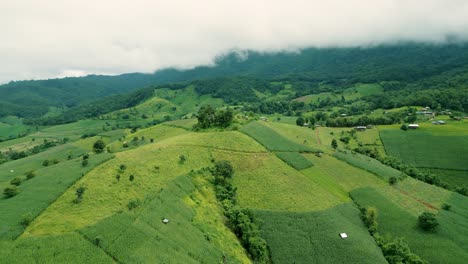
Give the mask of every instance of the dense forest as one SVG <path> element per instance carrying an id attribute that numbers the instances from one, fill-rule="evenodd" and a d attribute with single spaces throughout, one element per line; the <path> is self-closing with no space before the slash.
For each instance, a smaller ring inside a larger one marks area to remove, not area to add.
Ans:
<path id="1" fill-rule="evenodd" d="M 454 45 L 403 44 L 368 48 L 351 48 L 305 49 L 298 53 L 262 53 L 247 51 L 247 57 L 241 56 L 234 52 L 219 57 L 213 67 L 203 66 L 188 70 L 167 69 L 150 74 L 133 73 L 116 76 L 92 76 L 34 81 L 17 81 L 0 86 L 0 116 L 13 115 L 26 118 L 38 118 L 47 113 L 52 106 L 71 113 L 58 118 L 56 122 L 64 122 L 103 113 L 104 109 L 113 110 L 133 105 L 131 97 L 108 97 L 113 95 L 124 94 L 140 88 L 171 83 L 193 84 L 199 94 L 209 94 L 223 99 L 228 103 L 239 103 L 243 102 L 260 103 L 255 91 L 276 94 L 281 88 L 277 83 L 291 84 L 296 96 L 329 91 L 338 91 L 351 86 L 356 83 L 369 83 L 384 82 L 385 93 L 370 100 L 375 106 L 387 108 L 410 104 L 439 105 L 461 111 L 467 108 L 466 98 L 468 58 L 468 45 Z M 184 85 L 171 85 L 172 90 L 184 87 Z M 77 110 L 76 106 L 84 104 L 83 110 Z M 103 109 L 100 105 L 107 105 Z"/>

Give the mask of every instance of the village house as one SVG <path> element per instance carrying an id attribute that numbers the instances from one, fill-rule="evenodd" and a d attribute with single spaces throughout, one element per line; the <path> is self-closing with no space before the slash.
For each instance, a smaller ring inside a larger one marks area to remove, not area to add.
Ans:
<path id="1" fill-rule="evenodd" d="M 408 128 L 412 129 L 416 129 L 420 127 L 419 126 L 418 124 L 410 124 L 409 123 Z"/>

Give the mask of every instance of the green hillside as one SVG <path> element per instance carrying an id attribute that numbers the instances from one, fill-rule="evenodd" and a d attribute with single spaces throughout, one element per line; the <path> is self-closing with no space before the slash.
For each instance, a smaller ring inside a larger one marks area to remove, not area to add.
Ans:
<path id="1" fill-rule="evenodd" d="M 466 161 L 468 145 L 467 101 L 467 45 L 440 45 L 403 44 L 362 49 L 305 49 L 299 54 L 249 52 L 244 61 L 232 53 L 220 58 L 213 67 L 198 67 L 191 70 L 166 70 L 150 74 L 132 74 L 112 77 L 94 76 L 53 80 L 14 82 L 0 87 L 0 263 L 373 263 L 464 263 L 468 256 L 468 165 Z M 419 124 L 419 129 L 408 129 L 407 124 Z M 435 217 L 428 224 L 421 216 Z"/>

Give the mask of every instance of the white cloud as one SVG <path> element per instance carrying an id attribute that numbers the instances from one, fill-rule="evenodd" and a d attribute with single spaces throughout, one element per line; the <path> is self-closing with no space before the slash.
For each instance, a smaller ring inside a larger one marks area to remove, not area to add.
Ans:
<path id="1" fill-rule="evenodd" d="M 397 41 L 413 41 L 444 42 L 448 36 L 468 41 L 468 1 L 462 0 L 319 0 L 258 1 L 236 0 L 168 0 L 164 1 L 144 0 L 102 0 L 98 1 L 84 0 L 48 0 L 44 1 L 26 0 L 0 2 L 0 82 L 22 79 L 60 77 L 70 74 L 104 73 L 115 74 L 129 72 L 150 72 L 168 66 L 187 68 L 202 64 L 211 64 L 216 55 L 234 49 L 252 49 L 262 51 L 292 50 L 310 46 L 364 46 Z"/>

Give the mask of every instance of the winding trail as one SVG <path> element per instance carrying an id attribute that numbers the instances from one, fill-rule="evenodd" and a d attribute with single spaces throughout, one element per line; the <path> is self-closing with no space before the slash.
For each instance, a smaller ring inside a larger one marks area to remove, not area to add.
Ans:
<path id="1" fill-rule="evenodd" d="M 319 128 L 316 128 L 315 131 L 316 141 L 319 146 L 321 145 L 321 141 L 319 137 Z"/>

